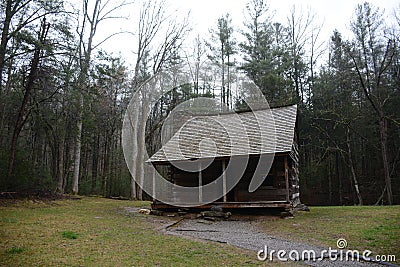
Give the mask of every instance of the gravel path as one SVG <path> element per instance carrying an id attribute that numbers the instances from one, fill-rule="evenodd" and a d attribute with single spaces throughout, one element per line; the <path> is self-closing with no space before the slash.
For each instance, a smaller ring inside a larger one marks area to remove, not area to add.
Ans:
<path id="1" fill-rule="evenodd" d="M 321 251 L 329 248 L 323 248 L 276 238 L 268 235 L 260 230 L 257 221 L 220 221 L 212 222 L 199 219 L 185 219 L 170 227 L 165 228 L 165 231 L 170 234 L 186 236 L 219 242 L 255 251 L 258 251 L 264 248 L 264 246 L 268 247 L 268 251 L 275 250 L 284 250 L 287 252 L 286 257 L 287 258 L 291 250 L 296 250 L 300 253 L 305 250 L 315 250 L 317 259 L 321 255 Z M 301 265 L 316 266 L 348 266 L 361 267 L 365 266 L 372 267 L 374 266 L 381 267 L 385 265 L 370 262 L 344 261 L 331 261 L 327 259 L 320 261 L 303 261 Z M 253 257 L 257 257 L 257 253 L 255 252 Z M 295 257 L 297 255 L 291 254 Z"/>

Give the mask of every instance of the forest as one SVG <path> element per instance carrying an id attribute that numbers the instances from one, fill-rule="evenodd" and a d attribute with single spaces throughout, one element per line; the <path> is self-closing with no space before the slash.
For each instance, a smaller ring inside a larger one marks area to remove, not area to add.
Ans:
<path id="1" fill-rule="evenodd" d="M 300 161 L 299 171 L 301 199 L 305 204 L 324 205 L 400 205 L 400 6 L 395 10 L 384 10 L 367 2 L 354 6 L 352 20 L 348 22 L 351 32 L 349 36 L 335 29 L 326 41 L 321 38 L 322 25 L 316 19 L 312 10 L 287 9 L 287 20 L 276 21 L 266 0 L 250 0 L 243 8 L 244 15 L 241 28 L 234 27 L 229 12 L 220 17 L 206 36 L 198 35 L 192 39 L 190 13 L 185 16 L 177 16 L 167 9 L 168 0 L 127 2 L 98 0 L 83 0 L 71 6 L 68 0 L 1 0 L 0 83 L 0 192 L 46 192 L 146 199 L 146 194 L 136 185 L 134 176 L 143 179 L 146 174 L 143 169 L 145 148 L 150 156 L 160 148 L 160 127 L 171 111 L 181 103 L 200 97 L 214 98 L 232 110 L 243 110 L 243 93 L 234 84 L 240 75 L 246 75 L 259 87 L 271 107 L 297 104 L 299 113 L 298 138 Z M 106 25 L 120 16 L 118 12 L 123 9 L 135 9 L 135 23 L 130 26 L 133 59 L 102 49 L 102 43 L 118 38 L 119 32 L 112 33 L 100 41 L 98 37 Z M 130 174 L 124 159 L 121 134 L 123 118 L 129 102 L 134 94 L 139 94 L 142 101 L 137 107 L 138 128 L 137 141 L 146 140 L 146 146 L 137 150 L 135 166 L 136 173 Z M 173 82 L 181 72 L 187 71 L 192 82 L 177 86 L 164 94 L 155 105 L 149 106 L 146 100 L 149 96 L 141 85 L 162 71 L 167 72 Z M 142 115 L 151 110 L 149 119 Z"/>

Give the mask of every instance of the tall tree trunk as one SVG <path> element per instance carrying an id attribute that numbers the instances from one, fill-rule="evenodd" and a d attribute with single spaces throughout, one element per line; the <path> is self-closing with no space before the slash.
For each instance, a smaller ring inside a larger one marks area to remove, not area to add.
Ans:
<path id="1" fill-rule="evenodd" d="M 138 153 L 138 130 L 137 130 L 139 126 L 139 104 L 141 103 L 137 103 L 137 105 L 133 105 L 133 111 L 128 113 L 131 133 L 132 139 L 132 154 L 133 152 L 132 159 L 132 168 L 130 186 L 130 199 L 132 200 L 136 200 L 137 198 L 136 181 L 135 177 L 138 164 L 137 165 Z"/>
<path id="2" fill-rule="evenodd" d="M 11 179 L 13 172 L 15 158 L 17 147 L 17 143 L 19 135 L 29 115 L 26 110 L 26 107 L 30 98 L 31 91 L 33 90 L 34 84 L 37 77 L 36 73 L 40 62 L 40 56 L 50 25 L 47 23 L 45 17 L 42 22 L 40 30 L 38 34 L 38 42 L 35 47 L 33 58 L 31 63 L 30 72 L 28 76 L 24 94 L 23 98 L 17 117 L 16 124 L 14 128 L 11 144 L 8 166 L 7 175 L 8 179 Z"/>
<path id="3" fill-rule="evenodd" d="M 75 141 L 74 165 L 73 177 L 72 182 L 72 194 L 78 194 L 79 188 L 79 179 L 80 169 L 81 149 L 82 127 L 82 123 L 83 101 L 83 96 L 81 92 L 79 95 L 79 111 L 77 123 L 77 133 Z"/>
<path id="4" fill-rule="evenodd" d="M 92 194 L 96 194 L 97 177 L 98 173 L 98 162 L 99 154 L 98 156 L 99 146 L 99 135 L 97 132 L 97 135 L 94 141 L 93 147 L 94 146 L 93 150 L 92 161 L 92 175 L 91 192 Z"/>
<path id="5" fill-rule="evenodd" d="M 109 153 L 109 145 L 108 138 L 106 135 L 105 137 L 104 151 L 103 160 L 103 171 L 102 178 L 101 191 L 103 196 L 106 196 L 107 192 L 108 175 L 109 169 L 108 171 Z"/>
<path id="6" fill-rule="evenodd" d="M 5 59 L 7 47 L 9 31 L 11 21 L 12 13 L 12 9 L 11 3 L 12 5 L 12 0 L 8 0 L 6 4 L 5 15 L 5 17 L 3 21 L 2 34 L 1 32 L 0 54 L 0 99 L 3 99 L 3 73 L 5 66 Z M 2 132 L 4 128 L 3 123 L 4 125 L 5 111 L 5 103 L 2 101 L 0 101 L 0 145 L 1 147 L 3 141 L 3 137 Z M 11 70 L 11 67 L 8 69 Z"/>
<path id="7" fill-rule="evenodd" d="M 12 10 L 12 0 L 8 0 L 6 3 L 5 16 L 3 23 L 1 38 L 0 47 L 0 100 L 2 95 L 3 87 L 2 89 L 3 81 L 3 72 L 5 64 L 5 59 L 7 47 L 7 44 L 9 40 L 9 32 L 11 21 L 13 15 Z"/>
<path id="8" fill-rule="evenodd" d="M 342 180 L 340 175 L 339 166 L 339 157 L 338 153 L 340 153 L 336 151 L 335 155 L 335 159 L 336 175 L 338 180 L 339 200 L 339 204 L 342 205 L 343 203 L 342 185 Z"/>
<path id="9" fill-rule="evenodd" d="M 354 188 L 358 199 L 358 203 L 359 205 L 363 205 L 363 201 L 359 190 L 358 181 L 355 171 L 354 165 L 352 157 L 352 153 L 350 141 L 350 131 L 349 127 L 347 127 L 346 138 L 346 140 L 348 152 L 349 163 L 351 171 L 354 184 Z"/>
<path id="10" fill-rule="evenodd" d="M 146 151 L 145 138 L 145 134 L 147 118 L 146 114 L 148 113 L 148 96 L 144 90 L 141 92 L 143 93 L 140 120 L 139 119 L 138 140 L 138 146 L 137 167 L 137 171 L 136 173 L 138 181 L 137 181 L 139 186 L 138 189 L 137 193 L 138 197 L 139 200 L 143 200 L 143 190 L 142 190 L 144 179 L 144 161 L 145 157 L 144 156 Z"/>
<path id="11" fill-rule="evenodd" d="M 84 182 L 88 182 L 89 172 L 89 143 L 87 142 L 86 141 L 83 145 L 83 150 L 82 148 L 83 158 L 84 158 L 82 162 L 81 174 L 81 178 Z"/>
<path id="12" fill-rule="evenodd" d="M 100 16 L 102 9 L 100 0 L 96 0 L 91 15 L 88 12 L 88 7 L 87 2 L 84 2 L 83 14 L 84 18 L 81 28 L 79 44 L 79 57 L 80 71 L 78 79 L 78 88 L 80 89 L 78 102 L 79 104 L 78 108 L 77 129 L 77 133 L 75 141 L 75 153 L 74 164 L 73 183 L 72 188 L 73 194 L 77 194 L 79 189 L 78 187 L 79 183 L 81 149 L 82 127 L 83 99 L 83 92 L 86 86 L 87 81 L 88 77 L 89 66 L 91 61 L 91 55 L 93 48 L 93 39 L 95 35 L 97 28 L 99 22 L 101 21 Z M 85 29 L 87 21 L 89 21 L 90 30 L 86 46 L 84 42 Z"/>
<path id="13" fill-rule="evenodd" d="M 385 118 L 382 113 L 380 111 L 379 126 L 380 135 L 381 151 L 384 169 L 385 182 L 387 195 L 388 204 L 391 205 L 393 204 L 393 195 L 392 190 L 390 173 L 389 169 L 389 165 L 387 155 L 387 123 Z"/>
<path id="14" fill-rule="evenodd" d="M 331 168 L 331 157 L 329 157 L 328 162 L 328 187 L 329 201 L 329 205 L 332 205 L 332 185 Z"/>
<path id="15" fill-rule="evenodd" d="M 230 57 L 228 53 L 227 58 L 227 80 L 226 97 L 226 101 L 228 108 L 231 108 L 230 97 Z"/>
<path id="16" fill-rule="evenodd" d="M 113 159 L 112 154 L 112 141 L 110 137 L 110 140 L 108 154 L 108 160 L 107 171 L 108 169 L 107 178 L 107 183 L 105 187 L 105 197 L 109 197 L 111 196 L 112 184 L 113 181 L 112 176 L 113 176 L 112 163 Z"/>
<path id="17" fill-rule="evenodd" d="M 65 131 L 64 126 L 62 126 L 60 138 L 58 153 L 58 169 L 57 178 L 58 182 L 57 183 L 57 187 L 56 192 L 61 193 L 61 194 L 64 193 L 63 183 L 64 181 L 64 161 L 65 141 Z M 63 112 L 63 119 L 65 116 L 65 114 Z M 63 122 L 62 122 L 64 125 L 64 119 Z"/>
<path id="18" fill-rule="evenodd" d="M 67 165 L 64 169 L 66 173 L 64 175 L 63 188 L 63 192 L 66 192 L 66 188 L 69 182 L 70 174 L 73 173 L 73 166 L 72 162 L 74 158 L 74 149 L 70 147 L 74 145 L 70 144 L 69 144 L 67 153 L 66 153 L 68 156 Z"/>
<path id="19" fill-rule="evenodd" d="M 223 44 L 222 47 L 222 56 L 221 58 L 222 70 L 221 93 L 221 103 L 223 104 L 227 103 L 225 101 L 225 63 L 224 56 L 225 52 Z"/>

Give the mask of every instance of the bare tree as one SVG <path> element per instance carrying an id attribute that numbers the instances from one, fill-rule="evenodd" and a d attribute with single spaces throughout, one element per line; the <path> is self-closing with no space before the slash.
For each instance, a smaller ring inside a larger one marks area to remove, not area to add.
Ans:
<path id="1" fill-rule="evenodd" d="M 329 140 L 333 147 L 328 147 L 326 151 L 333 150 L 339 152 L 343 160 L 349 168 L 351 173 L 349 180 L 352 185 L 354 190 L 357 197 L 358 203 L 359 205 L 363 205 L 363 201 L 359 187 L 358 179 L 356 174 L 355 165 L 353 159 L 353 153 L 351 147 L 351 142 L 350 135 L 351 125 L 352 121 L 357 120 L 357 115 L 355 118 L 347 120 L 343 118 L 343 114 L 338 114 L 332 111 L 332 115 L 334 115 L 335 119 L 325 119 L 323 120 L 331 121 L 335 123 L 335 125 L 341 125 L 345 127 L 346 135 L 346 149 L 341 148 L 338 142 L 335 140 L 333 135 L 328 131 L 322 127 L 322 124 L 318 125 L 317 123 L 312 126 L 321 133 Z M 328 177 L 329 181 L 329 191 L 331 196 L 331 182 L 330 177 Z"/>
<path id="2" fill-rule="evenodd" d="M 287 19 L 288 48 L 291 63 L 290 78 L 292 79 L 297 97 L 298 95 L 303 103 L 305 97 L 304 78 L 307 71 L 307 67 L 305 62 L 303 56 L 305 52 L 307 43 L 308 43 L 311 37 L 311 26 L 313 22 L 315 16 L 310 10 L 305 14 L 296 10 L 295 6 L 293 6 Z M 314 47 L 316 39 L 319 35 L 314 33 L 312 45 Z"/>
<path id="3" fill-rule="evenodd" d="M 349 48 L 348 51 L 352 59 L 353 65 L 359 79 L 362 92 L 373 109 L 377 117 L 384 174 L 385 186 L 388 204 L 392 205 L 393 201 L 393 197 L 387 147 L 387 141 L 388 137 L 387 128 L 387 117 L 384 110 L 385 104 L 389 98 L 385 84 L 386 74 L 389 67 L 392 63 L 395 53 L 395 41 L 390 38 L 379 38 L 383 32 L 383 28 L 382 14 L 379 9 L 375 9 L 367 2 L 362 5 L 358 5 L 356 9 L 355 19 L 352 23 L 352 30 L 355 36 L 355 41 L 352 48 Z"/>
<path id="4" fill-rule="evenodd" d="M 81 153 L 82 123 L 82 119 L 84 100 L 83 94 L 86 89 L 88 81 L 88 73 L 91 61 L 92 51 L 102 44 L 102 43 L 120 32 L 117 32 L 112 34 L 100 42 L 96 44 L 93 43 L 99 24 L 107 19 L 114 18 L 113 13 L 122 7 L 127 5 L 130 3 L 122 2 L 122 3 L 109 8 L 110 0 L 103 3 L 99 0 L 95 0 L 94 5 L 90 6 L 90 0 L 84 0 L 82 7 L 82 20 L 78 28 L 79 41 L 78 50 L 78 54 L 79 74 L 77 84 L 79 90 L 78 95 L 78 114 L 76 123 L 77 131 L 75 142 L 74 165 L 72 188 L 73 194 L 77 194 L 78 190 L 80 169 Z"/>
<path id="5" fill-rule="evenodd" d="M 203 42 L 199 35 L 197 35 L 191 48 L 192 50 L 190 54 L 189 54 L 185 52 L 185 55 L 194 87 L 194 92 L 199 95 L 199 88 L 200 72 L 202 64 L 204 60 L 205 51 Z M 203 94 L 204 92 L 204 87 L 203 89 Z"/>
<path id="6" fill-rule="evenodd" d="M 133 123 L 136 130 L 134 136 L 137 145 L 133 159 L 136 178 L 132 176 L 131 189 L 131 198 L 135 198 L 133 195 L 136 191 L 138 199 L 142 199 L 142 190 L 140 187 L 136 190 L 135 180 L 140 184 L 144 181 L 144 177 L 145 143 L 145 134 L 147 117 L 145 115 L 150 111 L 150 101 L 152 97 L 152 93 L 146 90 L 146 87 L 140 87 L 147 79 L 155 75 L 161 71 L 166 63 L 173 58 L 173 51 L 181 46 L 183 38 L 188 30 L 188 23 L 186 17 L 182 22 L 178 22 L 167 15 L 165 8 L 166 4 L 164 0 L 151 2 L 149 1 L 143 3 L 140 10 L 137 32 L 136 31 L 137 41 L 136 58 L 133 81 L 134 89 L 140 96 L 140 106 L 138 118 Z M 144 69 L 140 69 L 144 61 L 148 61 Z"/>
<path id="7" fill-rule="evenodd" d="M 307 98 L 309 100 L 311 96 L 312 91 L 314 84 L 315 78 L 315 74 L 317 62 L 320 57 L 324 52 L 326 50 L 322 47 L 324 46 L 324 42 L 319 42 L 319 38 L 323 24 L 319 25 L 311 25 L 310 42 L 309 57 L 310 57 L 309 61 L 310 75 L 310 86 Z"/>
<path id="8" fill-rule="evenodd" d="M 229 68 L 232 64 L 232 56 L 236 53 L 235 49 L 236 43 L 234 39 L 233 34 L 234 30 L 232 26 L 232 20 L 228 12 L 225 15 L 220 17 L 217 21 L 217 25 L 216 29 L 210 29 L 209 31 L 211 35 L 211 41 L 206 43 L 206 45 L 209 49 L 210 53 L 208 54 L 208 58 L 219 66 L 221 70 L 221 103 L 229 106 L 230 80 L 230 73 Z"/>
<path id="9" fill-rule="evenodd" d="M 350 133 L 350 129 L 349 125 L 347 125 L 346 136 L 346 141 L 347 151 L 349 162 L 348 166 L 349 165 L 351 172 L 354 185 L 354 189 L 355 189 L 358 200 L 359 205 L 363 205 L 363 202 L 361 194 L 359 189 L 359 185 L 357 177 L 354 166 L 352 149 L 351 148 Z"/>

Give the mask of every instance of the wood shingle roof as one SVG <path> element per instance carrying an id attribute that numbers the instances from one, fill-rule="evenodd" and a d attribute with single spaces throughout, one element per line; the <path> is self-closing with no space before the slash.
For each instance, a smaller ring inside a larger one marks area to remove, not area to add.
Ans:
<path id="1" fill-rule="evenodd" d="M 204 158 L 212 158 L 238 156 L 243 155 L 266 154 L 285 152 L 290 152 L 293 144 L 297 112 L 297 105 L 239 113 L 235 113 L 207 116 L 196 116 L 187 121 L 172 137 L 168 142 L 147 161 L 155 163 L 160 162 L 183 161 Z"/>

